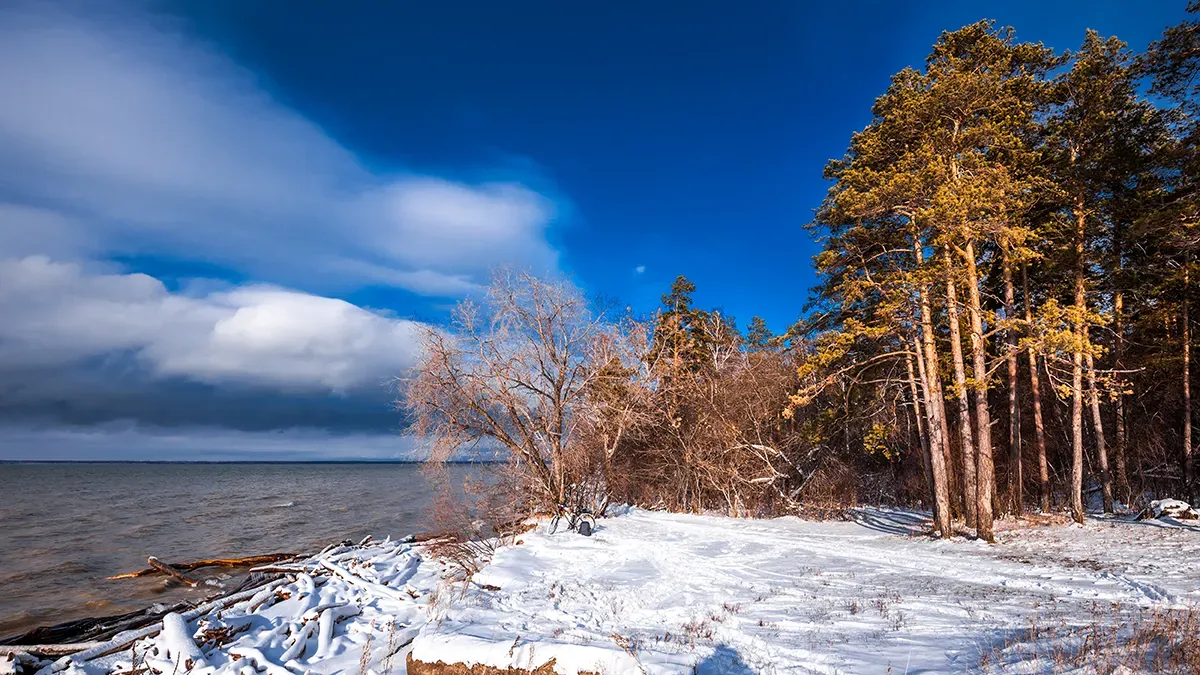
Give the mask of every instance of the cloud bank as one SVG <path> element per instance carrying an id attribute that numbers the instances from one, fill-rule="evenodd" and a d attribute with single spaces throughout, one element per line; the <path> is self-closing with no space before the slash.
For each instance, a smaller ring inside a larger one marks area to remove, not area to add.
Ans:
<path id="1" fill-rule="evenodd" d="M 266 286 L 251 286 L 193 296 L 169 292 L 160 281 L 142 274 L 86 273 L 79 264 L 53 262 L 41 256 L 0 263 L 0 355 L 0 368 L 59 366 L 116 353 L 128 353 L 155 376 L 176 376 L 209 384 L 234 383 L 306 389 L 319 388 L 339 392 L 366 385 L 378 385 L 413 364 L 421 326 L 412 321 L 382 317 L 340 300 Z"/>
<path id="2" fill-rule="evenodd" d="M 192 429 L 200 444 L 168 443 L 156 458 L 180 458 L 221 440 L 215 429 L 237 435 L 284 427 L 313 441 L 304 447 L 338 452 L 321 434 L 385 434 L 387 448 L 402 420 L 390 409 L 387 382 L 413 363 L 421 324 L 337 299 L 363 289 L 399 289 L 436 305 L 475 292 L 490 267 L 513 263 L 544 272 L 558 268 L 558 254 L 547 238 L 558 212 L 555 200 L 515 182 L 468 183 L 397 167 L 372 166 L 303 114 L 279 102 L 257 76 L 165 19 L 107 3 L 65 5 L 12 1 L 0 4 L 0 413 L 0 459 L 20 455 L 13 444 L 60 433 L 95 458 L 133 437 L 92 436 L 79 425 L 133 424 L 156 428 L 139 447 L 151 447 L 166 429 Z M 181 284 L 165 273 L 138 274 L 138 260 L 165 260 L 222 272 Z"/>
<path id="3" fill-rule="evenodd" d="M 456 296 L 470 290 L 487 268 L 503 262 L 547 269 L 557 266 L 557 255 L 544 236 L 556 212 L 551 200 L 516 183 L 466 184 L 423 175 L 372 170 L 314 123 L 272 100 L 249 72 L 151 17 L 128 15 L 100 19 L 15 1 L 0 10 L 0 185 L 0 249 L 17 256 L 37 254 L 99 256 L 151 252 L 227 266 L 257 279 L 314 290 L 339 290 L 369 283 L 395 286 L 423 295 Z"/>

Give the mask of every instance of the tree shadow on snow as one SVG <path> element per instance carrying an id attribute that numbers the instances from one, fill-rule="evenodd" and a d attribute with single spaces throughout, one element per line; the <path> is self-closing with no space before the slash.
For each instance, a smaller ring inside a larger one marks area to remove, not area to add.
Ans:
<path id="1" fill-rule="evenodd" d="M 1104 523 L 1118 523 L 1124 525 L 1128 525 L 1144 527 L 1153 527 L 1163 529 L 1180 529 L 1195 532 L 1200 532 L 1200 521 L 1192 520 L 1182 520 L 1166 516 L 1156 518 L 1136 519 L 1136 517 L 1090 517 L 1091 520 Z"/>
<path id="2" fill-rule="evenodd" d="M 743 661 L 737 651 L 728 645 L 722 644 L 716 646 L 713 654 L 696 664 L 694 671 L 697 675 L 756 675 L 754 671 Z"/>
<path id="3" fill-rule="evenodd" d="M 889 534 L 908 536 L 919 535 L 927 533 L 930 516 L 926 513 L 917 511 L 883 511 L 871 509 L 852 509 L 849 514 L 854 522 L 869 529 Z"/>

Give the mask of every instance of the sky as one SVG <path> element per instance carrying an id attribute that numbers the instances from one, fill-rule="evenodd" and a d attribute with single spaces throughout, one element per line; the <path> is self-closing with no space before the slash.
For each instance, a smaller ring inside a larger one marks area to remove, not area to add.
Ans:
<path id="1" fill-rule="evenodd" d="M 8 0 L 0 5 L 0 459 L 290 459 L 409 458 L 421 452 L 392 405 L 395 378 L 412 364 L 421 329 L 443 322 L 453 304 L 477 291 L 498 264 L 569 276 L 589 293 L 650 313 L 677 274 L 695 281 L 697 305 L 721 309 L 745 324 L 757 314 L 778 332 L 803 311 L 817 245 L 803 229 L 827 188 L 821 170 L 870 119 L 870 105 L 900 68 L 920 65 L 939 34 L 986 17 L 1016 28 L 1017 37 L 1063 50 L 1077 46 L 1089 26 L 1141 49 L 1184 16 L 1185 0 L 882 2 L 385 2 L 114 0 Z"/>

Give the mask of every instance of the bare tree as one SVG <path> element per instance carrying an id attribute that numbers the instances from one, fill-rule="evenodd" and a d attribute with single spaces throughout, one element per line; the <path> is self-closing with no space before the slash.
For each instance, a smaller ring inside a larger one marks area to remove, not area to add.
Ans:
<path id="1" fill-rule="evenodd" d="M 579 464 L 566 456 L 580 447 L 585 418 L 579 414 L 587 393 L 601 373 L 594 357 L 596 344 L 608 328 L 593 312 L 577 287 L 564 279 L 544 280 L 525 272 L 503 269 L 495 274 L 480 301 L 465 300 L 457 306 L 447 329 L 428 327 L 423 336 L 421 355 L 411 377 L 404 382 L 402 406 L 411 414 L 414 432 L 428 436 L 432 447 L 430 461 L 445 462 L 466 446 L 498 447 L 520 469 L 532 492 L 531 497 L 545 506 L 563 502 L 576 477 L 569 475 L 569 467 Z"/>

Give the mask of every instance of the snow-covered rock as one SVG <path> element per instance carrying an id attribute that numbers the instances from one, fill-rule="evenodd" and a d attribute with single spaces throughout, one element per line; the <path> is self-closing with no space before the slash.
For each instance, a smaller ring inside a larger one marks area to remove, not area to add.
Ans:
<path id="1" fill-rule="evenodd" d="M 1153 517 L 1157 518 L 1168 517 L 1179 519 L 1197 519 L 1200 514 L 1186 502 L 1174 499 L 1153 500 L 1149 506 L 1149 510 L 1153 513 Z"/>

